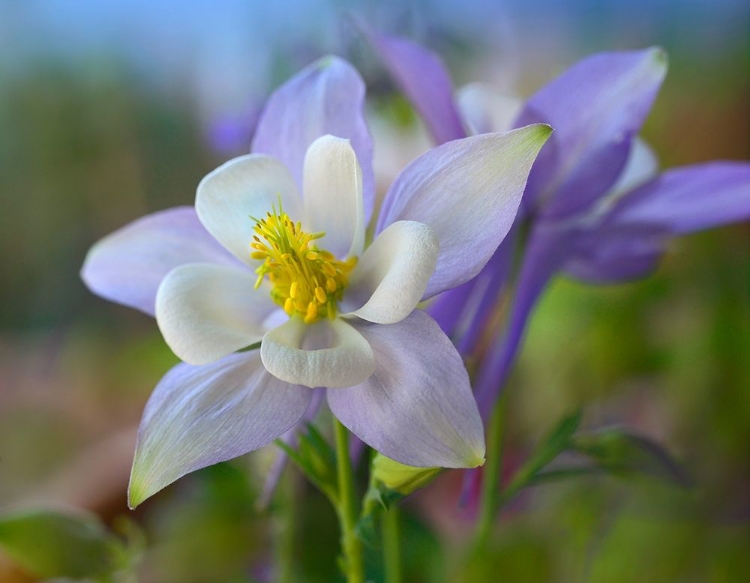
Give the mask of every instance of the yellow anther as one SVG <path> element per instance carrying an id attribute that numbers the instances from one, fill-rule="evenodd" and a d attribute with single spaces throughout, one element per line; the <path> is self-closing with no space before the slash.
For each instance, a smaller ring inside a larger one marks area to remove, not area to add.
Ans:
<path id="1" fill-rule="evenodd" d="M 334 277 L 336 274 L 336 270 L 334 266 L 329 262 L 325 262 L 322 266 L 322 269 L 325 274 L 330 277 Z"/>
<path id="2" fill-rule="evenodd" d="M 289 316 L 293 315 L 294 311 L 294 303 L 291 297 L 290 297 L 288 298 L 287 298 L 284 304 L 284 310 Z"/>
<path id="3" fill-rule="evenodd" d="M 301 317 L 305 323 L 313 323 L 323 318 L 335 318 L 338 305 L 348 284 L 349 275 L 356 264 L 356 258 L 350 258 L 345 261 L 339 260 L 329 252 L 316 247 L 313 242 L 323 237 L 326 233 L 304 233 L 301 223 L 292 221 L 279 205 L 260 220 L 255 219 L 254 234 L 250 245 L 252 258 L 263 263 L 255 270 L 258 275 L 256 289 L 267 276 L 271 286 L 271 297 L 291 317 Z"/>
<path id="4" fill-rule="evenodd" d="M 315 322 L 318 318 L 317 319 L 318 311 L 318 305 L 314 302 L 310 302 L 308 305 L 306 314 L 304 319 L 305 323 L 309 324 Z"/>

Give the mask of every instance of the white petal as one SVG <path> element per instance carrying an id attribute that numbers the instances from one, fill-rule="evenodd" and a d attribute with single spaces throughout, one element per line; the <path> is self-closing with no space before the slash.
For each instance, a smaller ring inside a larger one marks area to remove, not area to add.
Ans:
<path id="1" fill-rule="evenodd" d="M 300 220 L 302 212 L 300 198 L 293 178 L 283 163 L 269 156 L 256 154 L 239 157 L 229 161 L 206 176 L 198 186 L 196 198 L 196 210 L 199 218 L 207 231 L 239 259 L 252 267 L 258 263 L 250 258 L 250 243 L 254 234 L 255 221 L 250 217 L 263 218 L 274 205 L 278 208 L 280 201 L 285 212 L 294 220 Z"/>
<path id="2" fill-rule="evenodd" d="M 303 226 L 309 231 L 322 231 L 327 234 L 320 242 L 320 246 L 339 257 L 361 254 L 364 244 L 364 219 L 362 173 L 355 153 L 348 140 L 326 135 L 315 140 L 307 151 L 304 166 L 304 201 L 306 221 Z"/>
<path id="3" fill-rule="evenodd" d="M 210 365 L 196 367 L 182 363 L 171 369 L 160 382 L 148 402 L 141 422 L 129 489 L 129 505 L 134 507 L 175 480 L 192 471 L 242 455 L 269 443 L 292 427 L 304 414 L 312 395 L 309 389 L 283 383 L 268 373 L 262 365 L 257 351 L 230 356 Z"/>
<path id="4" fill-rule="evenodd" d="M 470 83 L 460 88 L 457 92 L 457 100 L 459 109 L 472 134 L 509 131 L 520 113 L 524 102 L 515 95 L 497 92 L 485 84 L 477 83 Z"/>
<path id="5" fill-rule="evenodd" d="M 252 145 L 252 151 L 269 154 L 283 161 L 300 187 L 303 183 L 303 164 L 306 152 L 315 139 L 328 134 L 350 139 L 363 171 L 365 216 L 369 217 L 372 213 L 375 193 L 372 165 L 373 144 L 364 114 L 365 96 L 365 84 L 356 69 L 341 58 L 329 55 L 314 62 L 290 79 L 270 95 L 263 112 L 259 119 Z"/>
<path id="6" fill-rule="evenodd" d="M 312 325 L 306 325 L 298 318 L 291 318 L 287 323 L 270 331 L 264 336 L 261 347 L 261 356 L 264 364 L 270 373 L 284 381 L 309 387 L 346 387 L 358 384 L 370 376 L 375 368 L 373 352 L 368 343 L 359 332 L 341 319 L 330 321 L 324 320 Z"/>
<path id="7" fill-rule="evenodd" d="M 411 221 L 398 221 L 388 226 L 365 252 L 352 274 L 342 307 L 354 315 L 369 321 L 382 324 L 396 323 L 410 314 L 422 298 L 428 282 L 434 271 L 439 251 L 438 238 L 432 228 L 422 223 Z"/>
<path id="8" fill-rule="evenodd" d="M 266 288 L 254 289 L 255 276 L 251 273 L 225 266 L 206 264 L 189 264 L 175 268 L 169 273 L 159 287 L 156 299 L 156 319 L 166 342 L 178 357 L 191 364 L 204 364 L 214 361 L 239 349 L 260 341 L 267 329 L 262 323 L 279 308 L 272 301 Z"/>

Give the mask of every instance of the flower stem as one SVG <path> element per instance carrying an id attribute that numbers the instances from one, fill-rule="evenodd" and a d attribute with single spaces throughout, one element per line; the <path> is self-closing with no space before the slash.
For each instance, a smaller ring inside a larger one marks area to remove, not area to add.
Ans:
<path id="1" fill-rule="evenodd" d="M 337 464 L 338 488 L 338 506 L 337 510 L 341 529 L 341 544 L 347 583 L 364 583 L 363 545 L 355 531 L 357 520 L 357 512 L 353 471 L 349 450 L 348 430 L 335 418 L 334 424 Z"/>
<path id="2" fill-rule="evenodd" d="M 507 397 L 502 392 L 493 409 L 489 427 L 487 462 L 484 469 L 478 521 L 475 536 L 475 546 L 479 549 L 484 548 L 489 540 L 501 502 L 501 483 L 504 431 Z"/>
<path id="3" fill-rule="evenodd" d="M 386 583 L 402 583 L 401 573 L 400 541 L 399 530 L 399 513 L 396 506 L 391 506 L 384 514 L 382 527 L 385 580 Z"/>

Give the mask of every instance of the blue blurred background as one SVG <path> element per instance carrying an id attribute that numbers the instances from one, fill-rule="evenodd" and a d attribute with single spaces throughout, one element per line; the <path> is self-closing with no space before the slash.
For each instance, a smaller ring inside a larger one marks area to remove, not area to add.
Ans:
<path id="1" fill-rule="evenodd" d="M 464 2 L 457 0 L 363 2 L 278 0 L 266 3 L 223 0 L 191 2 L 7 0 L 0 7 L 0 510 L 41 503 L 87 508 L 109 523 L 126 513 L 125 491 L 139 414 L 157 379 L 176 361 L 149 318 L 91 296 L 77 276 L 88 247 L 100 237 L 146 213 L 192 201 L 198 180 L 222 161 L 248 150 L 255 117 L 269 92 L 305 64 L 328 52 L 340 53 L 358 65 L 370 88 L 373 125 L 396 127 L 398 135 L 419 136 L 420 126 L 359 38 L 351 19 L 362 18 L 381 30 L 408 36 L 440 52 L 458 84 L 478 80 L 526 96 L 583 56 L 598 51 L 662 45 L 670 55 L 670 74 L 643 133 L 667 167 L 712 159 L 750 159 L 750 4 L 743 0 L 691 0 Z M 655 277 L 625 286 L 593 288 L 560 279 L 548 292 L 535 316 L 512 384 L 509 468 L 571 407 L 586 405 L 588 427 L 617 422 L 665 443 L 683 463 L 697 485 L 688 491 L 603 477 L 531 490 L 504 514 L 494 556 L 478 571 L 467 570 L 461 552 L 473 510 L 455 506 L 460 474 L 448 474 L 404 506 L 406 581 L 487 581 L 490 573 L 503 573 L 506 581 L 686 582 L 750 580 L 750 308 L 749 296 L 750 230 L 744 224 L 678 240 Z M 271 535 L 277 517 L 254 503 L 269 451 L 187 477 L 131 515 L 149 541 L 139 574 L 144 582 L 272 581 Z M 300 581 L 335 581 L 336 522 L 323 499 L 291 474 L 279 496 L 299 500 L 294 550 Z M 375 149 L 385 173 L 410 161 L 386 131 Z M 0 551 L 0 581 L 33 581 L 9 562 Z"/>

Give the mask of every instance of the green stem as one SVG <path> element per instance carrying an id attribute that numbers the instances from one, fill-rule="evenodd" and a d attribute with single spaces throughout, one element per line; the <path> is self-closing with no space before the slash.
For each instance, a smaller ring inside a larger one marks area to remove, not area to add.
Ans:
<path id="1" fill-rule="evenodd" d="M 349 450 L 348 431 L 338 420 L 334 420 L 334 427 L 337 463 L 338 489 L 338 513 L 341 530 L 341 544 L 344 560 L 345 572 L 347 583 L 364 583 L 363 549 L 362 544 L 355 531 L 357 520 L 357 507 L 353 472 Z"/>
<path id="2" fill-rule="evenodd" d="M 401 583 L 401 566 L 400 547 L 399 524 L 399 514 L 396 506 L 393 506 L 384 513 L 382 527 L 385 580 L 386 583 Z"/>
<path id="3" fill-rule="evenodd" d="M 501 483 L 504 430 L 507 398 L 502 393 L 496 403 L 493 410 L 489 428 L 487 460 L 483 474 L 479 513 L 475 538 L 476 547 L 481 549 L 485 547 L 492 532 L 501 503 Z"/>

